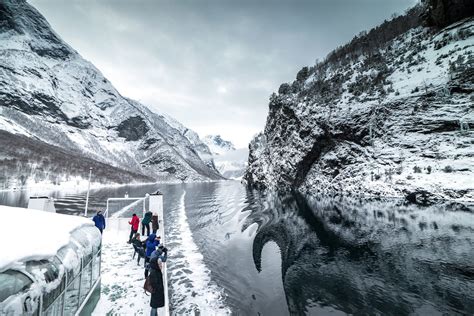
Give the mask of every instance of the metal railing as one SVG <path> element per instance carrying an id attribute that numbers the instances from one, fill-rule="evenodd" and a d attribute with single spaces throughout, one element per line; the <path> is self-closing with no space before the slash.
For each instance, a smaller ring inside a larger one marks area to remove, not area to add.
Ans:
<path id="1" fill-rule="evenodd" d="M 146 196 L 142 197 L 134 197 L 114 198 L 108 198 L 106 204 L 106 209 L 104 213 L 104 217 L 107 218 L 109 217 L 110 203 L 112 201 L 138 201 L 142 200 L 143 202 L 143 216 L 147 210 L 146 207 L 146 200 L 148 197 L 148 193 Z M 129 204 L 122 208 L 123 209 L 124 209 L 130 206 L 132 204 Z"/>
<path id="2" fill-rule="evenodd" d="M 39 309 L 39 315 L 79 315 L 89 300 L 92 294 L 100 283 L 101 277 L 101 246 L 98 251 L 93 254 L 89 262 L 85 263 L 83 257 L 81 257 L 81 267 L 79 272 L 69 283 L 68 278 L 68 272 L 64 270 L 65 285 L 64 289 L 47 308 L 43 312 L 43 296 L 41 297 Z M 87 277 L 90 278 L 89 284 L 83 283 L 83 277 Z M 89 288 L 84 296 L 82 291 L 86 290 L 85 285 Z M 61 304 L 60 313 L 56 311 L 59 307 L 57 304 Z M 73 303 L 69 306 L 66 305 L 71 303 L 71 298 L 73 298 Z M 77 291 L 77 300 L 74 292 Z M 79 286 L 76 290 L 74 286 Z M 85 275 L 88 272 L 89 276 Z M 78 284 L 75 282 L 79 280 Z M 70 296 L 66 294 L 71 294 Z"/>

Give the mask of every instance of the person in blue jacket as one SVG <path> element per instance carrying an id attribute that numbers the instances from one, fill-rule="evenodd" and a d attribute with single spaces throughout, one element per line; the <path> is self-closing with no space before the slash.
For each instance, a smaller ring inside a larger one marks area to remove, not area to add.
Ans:
<path id="1" fill-rule="evenodd" d="M 155 233 L 154 235 L 153 233 L 149 235 L 146 242 L 146 256 L 149 258 L 151 255 L 154 250 L 155 252 L 156 246 L 157 248 L 160 244 L 160 236 L 157 237 Z"/>
<path id="2" fill-rule="evenodd" d="M 145 269 L 145 279 L 148 275 L 149 271 L 149 266 L 150 258 L 152 254 L 160 244 L 160 236 L 157 237 L 156 234 L 151 233 L 148 237 L 146 243 L 146 255 L 145 260 L 146 264 Z"/>
<path id="3" fill-rule="evenodd" d="M 94 221 L 95 225 L 100 231 L 101 235 L 103 233 L 103 229 L 104 231 L 106 225 L 104 216 L 103 216 L 101 211 L 98 211 L 96 215 L 94 216 L 92 220 Z"/>

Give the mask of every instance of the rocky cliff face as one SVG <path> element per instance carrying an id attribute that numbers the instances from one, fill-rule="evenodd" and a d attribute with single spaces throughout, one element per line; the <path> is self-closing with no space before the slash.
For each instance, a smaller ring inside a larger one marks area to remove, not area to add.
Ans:
<path id="1" fill-rule="evenodd" d="M 390 39 L 389 35 L 399 23 L 384 22 L 385 26 L 353 40 L 350 44 L 332 53 L 325 61 L 301 70 L 292 84 L 282 84 L 278 93 L 271 96 L 267 121 L 264 132 L 256 137 L 250 144 L 249 166 L 245 178 L 251 186 L 278 189 L 295 189 L 312 194 L 343 192 L 349 194 L 408 196 L 417 201 L 433 194 L 441 198 L 474 198 L 474 105 L 474 18 L 456 22 L 441 31 L 415 26 Z M 367 36 L 389 40 L 377 43 L 367 41 Z"/>
<path id="2" fill-rule="evenodd" d="M 61 148 L 62 152 L 82 168 L 90 160 L 128 172 L 121 182 L 137 179 L 190 181 L 197 180 L 221 179 L 210 158 L 204 154 L 209 152 L 207 146 L 201 142 L 195 133 L 163 114 L 150 111 L 146 106 L 122 96 L 96 68 L 60 39 L 51 28 L 43 16 L 24 0 L 3 0 L 0 4 L 0 129 L 4 131 L 3 135 L 21 135 L 29 139 L 28 144 L 35 141 Z M 18 170 L 31 170 L 30 175 L 41 173 L 48 180 L 53 172 L 46 171 L 43 157 L 29 157 L 16 163 Z M 4 154 L 0 159 L 11 161 L 22 148 L 15 148 L 15 143 L 7 142 L 9 155 Z M 74 171 L 63 164 L 63 159 L 56 159 L 53 151 L 51 159 L 56 163 L 46 165 L 64 165 L 63 176 Z"/>
<path id="3" fill-rule="evenodd" d="M 426 25 L 440 27 L 444 27 L 461 19 L 469 17 L 474 15 L 474 2 L 470 0 L 423 0 L 423 2 L 426 7 L 426 11 L 423 15 Z"/>

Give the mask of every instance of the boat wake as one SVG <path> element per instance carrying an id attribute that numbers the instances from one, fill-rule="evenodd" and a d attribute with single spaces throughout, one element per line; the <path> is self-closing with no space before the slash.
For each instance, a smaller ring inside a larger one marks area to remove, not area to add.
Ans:
<path id="1" fill-rule="evenodd" d="M 202 254 L 194 241 L 185 210 L 185 197 L 186 191 L 184 191 L 181 196 L 177 205 L 177 209 L 171 211 L 173 215 L 169 220 L 174 222 L 166 225 L 171 228 L 168 236 L 170 253 L 169 251 L 168 272 L 172 311 L 173 314 L 188 314 L 193 313 L 197 315 L 227 315 L 231 313 L 229 308 L 225 304 L 225 296 L 224 291 L 211 280 L 210 273 L 204 262 Z"/>

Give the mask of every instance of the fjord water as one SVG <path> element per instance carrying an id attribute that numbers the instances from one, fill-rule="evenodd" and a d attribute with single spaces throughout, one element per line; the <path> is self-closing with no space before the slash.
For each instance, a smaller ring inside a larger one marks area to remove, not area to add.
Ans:
<path id="1" fill-rule="evenodd" d="M 308 199 L 295 194 L 277 196 L 249 190 L 234 180 L 209 183 L 150 185 L 108 188 L 93 191 L 91 195 L 91 209 L 103 207 L 107 197 L 122 197 L 127 191 L 130 196 L 139 196 L 159 190 L 164 193 L 164 206 L 169 252 L 168 270 L 172 310 L 177 313 L 256 315 L 338 315 L 349 314 L 372 315 L 441 315 L 474 314 L 474 211 L 472 206 L 452 203 L 426 207 L 406 205 L 401 200 L 371 201 L 348 199 Z M 84 206 L 84 192 L 47 192 L 57 198 L 57 210 L 63 213 L 80 213 Z M 33 191 L 0 192 L 1 204 L 26 206 L 28 197 Z"/>

